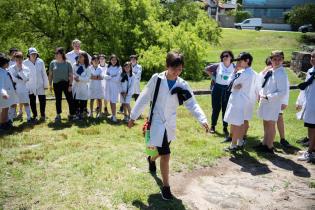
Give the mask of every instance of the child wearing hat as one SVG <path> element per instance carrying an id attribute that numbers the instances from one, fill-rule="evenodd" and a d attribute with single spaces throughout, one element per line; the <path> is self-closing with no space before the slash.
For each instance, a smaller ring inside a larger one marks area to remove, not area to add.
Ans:
<path id="1" fill-rule="evenodd" d="M 252 55 L 246 52 L 242 52 L 236 59 L 237 63 L 234 73 L 231 78 L 231 81 L 228 88 L 231 92 L 228 103 L 226 111 L 224 116 L 224 120 L 231 125 L 231 129 L 232 141 L 230 146 L 224 149 L 227 151 L 235 151 L 240 148 L 244 147 L 244 141 L 243 139 L 245 127 L 245 122 L 251 119 L 252 117 L 255 102 L 255 98 L 256 74 L 252 69 L 251 66 L 253 59 Z"/>
<path id="2" fill-rule="evenodd" d="M 279 117 L 281 110 L 281 106 L 287 94 L 288 88 L 288 78 L 284 68 L 282 65 L 283 61 L 283 51 L 272 51 L 270 58 L 272 65 L 272 69 L 261 73 L 262 83 L 261 89 L 259 94 L 260 96 L 260 100 L 258 112 L 258 116 L 263 120 L 264 132 L 264 136 L 263 141 L 255 148 L 258 150 L 264 152 L 273 153 L 273 143 L 275 138 L 276 130 L 276 123 Z"/>

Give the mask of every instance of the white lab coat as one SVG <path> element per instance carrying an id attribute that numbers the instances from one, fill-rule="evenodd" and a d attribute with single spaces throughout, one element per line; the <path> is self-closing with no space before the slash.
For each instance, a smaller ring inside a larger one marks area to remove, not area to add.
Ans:
<path id="1" fill-rule="evenodd" d="M 315 124 L 315 80 L 314 80 L 311 85 L 310 85 L 304 90 L 303 91 L 301 90 L 296 103 L 297 105 L 301 105 L 302 107 L 302 109 L 299 114 L 298 118 L 304 120 L 305 123 L 314 124 Z M 308 70 L 308 73 L 305 81 L 309 79 L 310 78 L 310 74 L 311 72 L 315 72 L 315 67 L 312 67 L 312 68 Z"/>
<path id="2" fill-rule="evenodd" d="M 133 66 L 132 67 L 132 72 L 134 73 L 135 77 L 134 92 L 134 94 L 140 94 L 141 90 L 140 89 L 140 85 L 142 70 L 142 66 L 138 64 L 137 64 Z"/>
<path id="3" fill-rule="evenodd" d="M 80 55 L 74 52 L 76 51 L 73 50 L 69 52 L 65 55 L 67 60 L 72 64 L 70 65 L 74 65 L 76 63 L 76 59 L 75 58 Z M 89 64 L 91 61 L 91 57 L 88 53 Z"/>
<path id="4" fill-rule="evenodd" d="M 100 76 L 101 80 L 90 80 L 89 89 L 89 95 L 90 99 L 104 99 L 105 92 L 104 81 L 103 83 L 104 77 L 103 70 L 99 67 L 96 68 L 96 69 L 92 66 L 90 66 L 91 76 Z"/>
<path id="5" fill-rule="evenodd" d="M 15 82 L 16 83 L 15 88 L 16 86 L 17 103 L 30 103 L 29 94 L 27 89 L 27 85 L 26 85 L 29 79 L 29 74 L 30 70 L 24 65 L 22 65 L 22 70 L 19 70 L 16 65 L 14 65 L 9 68 L 9 69 L 13 82 Z"/>
<path id="6" fill-rule="evenodd" d="M 259 92 L 261 88 L 261 77 L 252 69 L 251 68 L 251 73 L 253 77 L 253 81 L 250 90 L 250 98 L 248 106 L 247 105 L 244 119 L 248 121 L 252 119 L 255 107 L 257 102 L 259 98 Z"/>
<path id="7" fill-rule="evenodd" d="M 103 95 L 104 100 L 109 101 L 110 98 L 109 93 L 109 83 L 107 79 L 106 80 L 107 70 L 107 64 L 104 65 L 106 66 L 100 66 L 99 64 L 99 66 L 102 70 L 102 74 L 104 78 L 102 81 L 103 84 L 102 84 L 104 88 L 104 97 Z"/>
<path id="8" fill-rule="evenodd" d="M 49 88 L 48 87 L 48 78 L 43 60 L 39 58 L 37 58 L 34 65 L 29 59 L 27 59 L 22 63 L 29 68 L 29 79 L 27 83 L 27 87 L 29 91 L 29 94 L 40 95 L 45 95 L 45 89 Z"/>
<path id="9" fill-rule="evenodd" d="M 108 84 L 109 90 L 109 101 L 112 103 L 117 103 L 120 94 L 121 82 L 120 83 L 121 78 L 120 76 L 122 71 L 120 66 L 111 66 L 107 68 L 107 71 L 105 77 L 107 83 L 110 83 Z"/>
<path id="10" fill-rule="evenodd" d="M 11 80 L 6 70 L 2 68 L 0 68 L 0 108 L 9 108 L 11 105 L 16 104 L 16 94 Z M 10 98 L 6 99 L 1 98 L 5 95 L 8 95 L 9 97 Z"/>
<path id="11" fill-rule="evenodd" d="M 91 74 L 91 72 L 90 67 L 85 68 L 83 65 L 84 71 L 81 75 L 78 75 L 76 72 L 80 65 L 78 65 L 74 64 L 73 67 L 73 77 L 79 76 L 79 80 L 78 82 L 73 79 L 72 90 L 73 98 L 77 100 L 88 100 L 89 98 L 89 85 Z"/>
<path id="12" fill-rule="evenodd" d="M 287 94 L 288 88 L 288 78 L 284 68 L 282 66 L 277 69 L 272 69 L 273 74 L 272 75 L 268 80 L 265 86 L 265 87 L 260 90 L 260 95 L 266 96 L 269 98 L 267 99 L 260 99 L 259 107 L 258 112 L 258 116 L 262 119 L 266 121 L 277 121 L 279 116 L 279 114 L 281 111 L 281 105 L 283 101 Z M 262 83 L 263 83 L 264 77 L 266 73 L 266 72 L 260 74 Z"/>
<path id="13" fill-rule="evenodd" d="M 245 120 L 249 120 L 251 118 L 253 110 L 252 106 L 253 94 L 255 86 L 256 74 L 250 67 L 243 70 L 241 70 L 241 74 L 234 82 L 231 91 L 231 95 L 230 95 L 226 111 L 224 117 L 224 121 L 230 124 L 239 126 L 243 124 Z M 234 89 L 235 86 L 241 84 L 241 89 Z"/>
<path id="14" fill-rule="evenodd" d="M 121 93 L 127 93 L 126 97 L 122 97 L 124 96 L 120 95 L 120 102 L 122 103 L 129 104 L 131 100 L 132 96 L 134 93 L 134 88 L 136 79 L 134 74 L 131 75 L 131 77 L 129 73 L 128 76 L 128 80 L 121 83 Z"/>
<path id="15" fill-rule="evenodd" d="M 165 72 L 163 72 L 158 74 L 154 74 L 149 81 L 145 88 L 141 93 L 135 104 L 135 105 L 131 112 L 130 119 L 136 120 L 144 110 L 146 105 L 153 100 L 153 97 L 158 76 L 161 78 L 161 82 L 158 95 L 153 113 L 153 118 L 151 123 L 150 134 L 150 144 L 157 147 L 161 147 L 162 145 L 164 132 L 167 131 L 167 138 L 169 142 L 176 139 L 176 111 L 179 104 L 177 94 L 171 95 L 171 91 L 169 89 L 166 77 Z M 184 103 L 185 106 L 202 125 L 207 122 L 206 116 L 200 107 L 197 103 L 195 98 L 188 84 L 182 78 L 178 77 L 175 84 L 172 89 L 176 87 L 180 87 L 190 91 L 193 97 L 192 97 Z"/>

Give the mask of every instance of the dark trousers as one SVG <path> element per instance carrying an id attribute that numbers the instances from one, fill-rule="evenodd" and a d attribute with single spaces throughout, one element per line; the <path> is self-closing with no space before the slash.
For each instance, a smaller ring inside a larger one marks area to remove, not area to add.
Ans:
<path id="1" fill-rule="evenodd" d="M 36 105 L 36 95 L 32 94 L 29 95 L 30 100 L 30 104 L 33 117 L 34 118 L 36 118 L 38 115 Z M 45 117 L 46 100 L 46 95 L 38 95 L 38 97 L 40 105 L 40 109 L 41 117 Z"/>
<path id="2" fill-rule="evenodd" d="M 67 81 L 61 81 L 57 83 L 55 83 L 53 84 L 55 97 L 56 99 L 56 110 L 57 114 L 61 114 L 62 112 L 62 92 L 63 92 L 66 98 L 69 108 L 69 114 L 74 116 L 75 112 L 73 101 L 72 93 L 68 91 L 69 86 L 69 82 Z"/>
<path id="3" fill-rule="evenodd" d="M 85 110 L 86 112 L 87 110 L 87 100 L 80 100 L 76 99 L 74 100 L 75 110 L 76 114 L 83 114 Z"/>
<path id="4" fill-rule="evenodd" d="M 212 109 L 211 124 L 212 126 L 216 126 L 220 111 L 221 111 L 222 108 L 222 116 L 223 126 L 226 127 L 228 126 L 228 123 L 223 120 L 230 94 L 231 93 L 227 91 L 227 87 L 229 86 L 225 85 L 215 84 L 212 90 L 211 97 L 212 95 Z"/>

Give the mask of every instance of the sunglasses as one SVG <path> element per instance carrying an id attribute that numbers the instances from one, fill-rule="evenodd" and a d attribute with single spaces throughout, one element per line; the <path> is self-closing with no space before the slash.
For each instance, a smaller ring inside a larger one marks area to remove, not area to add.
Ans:
<path id="1" fill-rule="evenodd" d="M 227 54 L 224 54 L 223 56 L 222 54 L 222 58 L 229 57 L 231 56 Z"/>

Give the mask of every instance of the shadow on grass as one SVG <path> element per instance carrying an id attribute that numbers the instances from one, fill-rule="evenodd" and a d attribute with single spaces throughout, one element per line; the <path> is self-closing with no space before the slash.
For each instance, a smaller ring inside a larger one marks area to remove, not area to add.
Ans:
<path id="1" fill-rule="evenodd" d="M 278 142 L 274 142 L 274 147 L 277 149 L 281 149 L 285 152 L 283 153 L 290 154 L 295 154 L 302 149 L 299 148 L 294 146 L 295 145 L 291 145 L 288 147 L 284 147 Z"/>
<path id="2" fill-rule="evenodd" d="M 175 197 L 174 196 L 173 200 L 168 201 L 164 201 L 162 198 L 160 193 L 155 193 L 157 194 L 153 194 L 149 195 L 148 200 L 148 205 L 144 204 L 143 202 L 139 200 L 135 200 L 132 202 L 133 206 L 134 206 L 142 210 L 186 210 L 185 206 L 183 204 L 182 200 L 178 199 Z M 156 182 L 159 187 L 162 188 L 163 184 L 161 179 L 155 174 L 157 173 L 151 173 L 152 176 Z"/>
<path id="3" fill-rule="evenodd" d="M 258 156 L 268 160 L 269 161 L 276 166 L 283 169 L 290 171 L 292 171 L 295 176 L 304 177 L 310 177 L 311 175 L 307 168 L 306 169 L 303 165 L 299 164 L 292 160 L 281 156 L 280 157 L 277 153 L 280 151 L 276 151 L 276 153 L 272 154 L 268 153 L 258 152 L 254 150 L 253 146 L 258 145 L 260 142 L 257 137 L 249 137 L 248 140 L 248 145 L 246 145 L 246 151 L 251 152 L 256 152 Z"/>
<path id="4" fill-rule="evenodd" d="M 37 124 L 41 124 L 41 122 L 33 123 L 30 124 L 26 122 L 24 122 L 22 123 L 17 126 L 15 126 L 9 129 L 10 130 L 0 131 L 0 137 L 5 137 L 3 136 L 11 135 L 23 132 L 24 131 L 29 131 L 33 129 L 36 125 Z"/>

